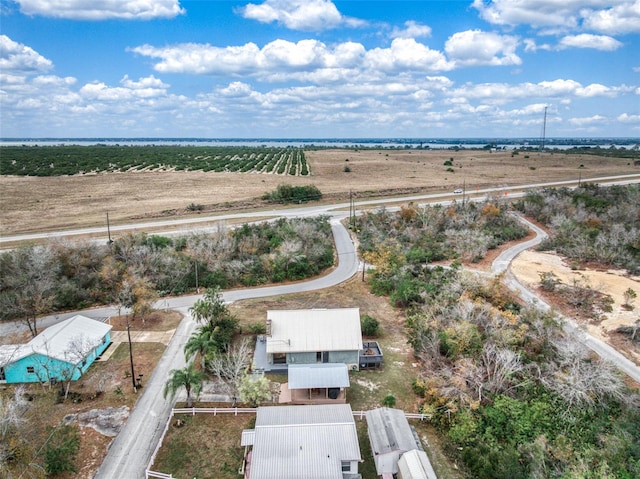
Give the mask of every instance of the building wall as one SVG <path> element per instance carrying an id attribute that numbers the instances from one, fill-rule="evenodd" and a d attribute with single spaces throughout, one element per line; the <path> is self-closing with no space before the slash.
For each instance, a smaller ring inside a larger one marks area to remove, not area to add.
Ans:
<path id="1" fill-rule="evenodd" d="M 73 374 L 72 380 L 78 380 L 95 360 L 99 356 L 101 355 L 111 342 L 110 336 L 110 332 L 105 335 L 102 343 L 99 345 L 87 355 L 82 366 L 73 368 L 75 367 L 68 362 L 46 356 L 39 353 L 34 353 L 28 356 L 15 361 L 4 366 L 6 382 L 7 384 L 18 383 L 44 382 L 53 379 L 60 381 L 67 379 L 72 370 Z M 28 368 L 33 368 L 33 373 L 28 372 Z"/>
<path id="2" fill-rule="evenodd" d="M 357 367 L 359 359 L 359 351 L 328 351 L 328 363 L 345 363 L 351 370 L 351 366 L 354 365 Z M 287 364 L 313 364 L 317 363 L 317 352 L 299 352 L 295 353 L 287 353 L 287 357 L 286 360 Z M 271 357 L 269 361 L 273 361 Z"/>

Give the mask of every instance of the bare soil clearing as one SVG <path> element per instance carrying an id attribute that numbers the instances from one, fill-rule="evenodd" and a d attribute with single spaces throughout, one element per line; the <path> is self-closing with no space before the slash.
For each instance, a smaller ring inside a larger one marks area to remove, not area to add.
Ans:
<path id="1" fill-rule="evenodd" d="M 631 325 L 640 318 L 640 305 L 637 300 L 633 303 L 634 309 L 629 311 L 622 306 L 624 302 L 623 293 L 629 288 L 640 293 L 640 277 L 628 276 L 625 271 L 600 269 L 573 269 L 565 262 L 563 258 L 553 253 L 545 252 L 539 252 L 528 250 L 519 255 L 511 265 L 511 270 L 521 283 L 534 290 L 548 302 L 583 326 L 587 333 L 611 345 L 632 361 L 640 366 L 640 348 L 620 334 L 614 331 L 619 327 L 625 325 Z M 579 315 L 572 314 L 566 306 L 540 289 L 540 273 L 552 272 L 566 285 L 572 285 L 576 281 L 583 285 L 594 289 L 602 293 L 610 295 L 614 301 L 612 312 L 603 314 L 600 321 L 587 320 Z"/>
<path id="2" fill-rule="evenodd" d="M 304 152 L 312 172 L 310 177 L 271 174 L 157 171 L 93 174 L 59 177 L 0 177 L 0 234 L 7 235 L 106 225 L 106 212 L 114 225 L 142 219 L 194 215 L 212 212 L 273 207 L 259 198 L 284 183 L 297 186 L 313 184 L 319 188 L 326 200 L 347 200 L 351 191 L 359 198 L 416 193 L 450 192 L 464 184 L 468 191 L 485 187 L 516 186 L 521 184 L 636 173 L 640 174 L 640 169 L 627 159 L 557 153 L 522 152 L 514 156 L 509 152 L 493 152 L 482 150 L 364 150 L 337 149 Z M 186 210 L 190 202 L 204 206 L 203 212 L 195 213 Z M 451 172 L 442 163 L 452 160 Z M 348 165 L 350 172 L 343 171 Z"/>

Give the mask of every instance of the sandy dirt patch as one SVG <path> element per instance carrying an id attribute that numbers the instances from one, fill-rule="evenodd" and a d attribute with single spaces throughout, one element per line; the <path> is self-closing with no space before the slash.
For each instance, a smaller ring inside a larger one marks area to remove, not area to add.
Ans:
<path id="1" fill-rule="evenodd" d="M 620 326 L 632 324 L 640 318 L 640 306 L 637 299 L 633 304 L 635 308 L 630 312 L 623 307 L 624 301 L 623 292 L 630 288 L 640 294 L 640 277 L 628 276 L 624 270 L 618 270 L 572 269 L 561 256 L 547 252 L 525 251 L 517 257 L 511 265 L 511 271 L 521 283 L 545 297 L 539 287 L 541 273 L 550 272 L 556 275 L 563 284 L 572 285 L 576 281 L 583 285 L 610 295 L 614 302 L 612 312 L 603 314 L 603 319 L 597 323 L 585 321 L 582 317 L 572 315 L 572 319 L 581 324 L 589 334 L 608 343 L 617 348 L 629 358 L 640 365 L 640 349 L 630 344 L 621 349 L 620 337 L 613 332 Z M 563 309 L 562 304 L 552 304 L 556 308 Z"/>

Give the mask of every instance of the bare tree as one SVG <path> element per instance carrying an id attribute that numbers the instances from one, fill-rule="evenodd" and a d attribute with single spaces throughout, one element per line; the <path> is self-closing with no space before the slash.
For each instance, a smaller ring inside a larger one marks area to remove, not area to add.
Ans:
<path id="1" fill-rule="evenodd" d="M 3 319 L 17 317 L 23 320 L 28 326 L 33 337 L 38 336 L 37 317 L 50 312 L 54 304 L 57 269 L 55 259 L 49 247 L 45 246 L 29 246 L 7 254 L 2 259 L 2 269 L 0 289 L 0 314 Z"/>
<path id="2" fill-rule="evenodd" d="M 231 347 L 224 353 L 219 353 L 215 354 L 206 362 L 206 369 L 218 378 L 219 382 L 232 399 L 234 407 L 240 394 L 240 388 L 243 379 L 246 374 L 251 357 L 251 350 L 250 341 L 245 337 L 241 342 L 236 344 Z"/>

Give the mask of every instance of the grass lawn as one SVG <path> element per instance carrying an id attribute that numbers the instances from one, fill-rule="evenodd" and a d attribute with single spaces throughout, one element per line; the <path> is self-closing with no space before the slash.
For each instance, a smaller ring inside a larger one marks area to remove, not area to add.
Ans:
<path id="1" fill-rule="evenodd" d="M 371 409 L 380 407 L 384 397 L 391 392 L 396 399 L 396 407 L 407 412 L 418 412 L 420 398 L 414 394 L 411 385 L 418 372 L 418 367 L 404 332 L 404 318 L 401 313 L 390 306 L 387 298 L 374 296 L 368 292 L 368 287 L 357 277 L 345 283 L 330 289 L 281 297 L 240 301 L 230 305 L 230 309 L 238 318 L 243 328 L 252 323 L 265 321 L 266 311 L 272 309 L 291 309 L 359 307 L 361 315 L 368 314 L 380 321 L 381 335 L 376 340 L 380 343 L 384 356 L 384 366 L 381 370 L 350 372 L 351 387 L 347 390 L 347 400 L 354 411 Z M 155 471 L 173 474 L 177 477 L 196 477 L 237 478 L 244 450 L 239 446 L 242 429 L 248 428 L 255 416 L 237 416 L 200 414 L 193 417 L 184 415 L 176 416 L 187 421 L 181 428 L 171 425 L 159 454 L 153 467 Z M 439 479 L 459 479 L 463 477 L 445 455 L 434 428 L 426 422 L 412 421 L 417 428 L 423 443 L 429 454 Z M 375 467 L 366 430 L 366 420 L 355 419 L 363 461 L 358 468 L 364 479 L 376 479 Z M 286 382 L 286 375 L 269 374 L 268 379 L 273 382 Z"/>

